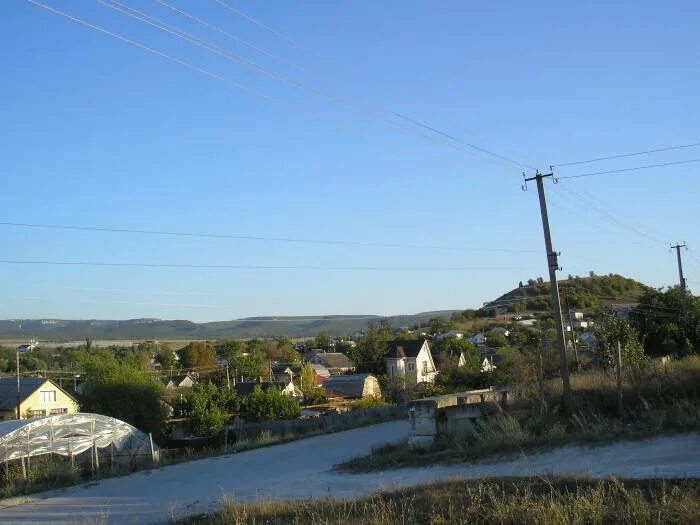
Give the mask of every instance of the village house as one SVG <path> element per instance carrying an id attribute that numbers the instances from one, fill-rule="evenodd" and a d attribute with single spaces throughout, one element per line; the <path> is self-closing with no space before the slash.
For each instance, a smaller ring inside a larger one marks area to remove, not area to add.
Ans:
<path id="1" fill-rule="evenodd" d="M 408 383 L 416 385 L 422 383 L 433 383 L 437 374 L 437 372 L 430 349 L 428 341 L 424 339 L 417 340 L 396 340 L 389 343 L 386 355 L 386 364 L 387 374 L 390 379 L 398 376 L 402 376 L 406 379 Z"/>
<path id="2" fill-rule="evenodd" d="M 320 364 L 311 364 L 314 374 L 314 385 L 319 386 L 323 385 L 327 378 L 329 378 L 331 374 L 326 367 Z"/>
<path id="3" fill-rule="evenodd" d="M 480 345 L 484 345 L 486 342 L 486 336 L 481 332 L 478 333 L 468 338 L 468 341 L 478 346 Z"/>
<path id="4" fill-rule="evenodd" d="M 354 371 L 355 367 L 351 360 L 344 354 L 337 352 L 327 352 L 323 353 L 318 353 L 312 356 L 309 360 L 312 364 L 319 364 L 324 366 L 330 373 L 332 375 L 344 374 L 350 371 Z"/>
<path id="5" fill-rule="evenodd" d="M 328 398 L 356 399 L 371 398 L 381 398 L 381 391 L 379 383 L 376 377 L 370 374 L 353 374 L 351 375 L 343 375 L 331 376 L 326 379 L 323 385 L 325 393 Z"/>
<path id="6" fill-rule="evenodd" d="M 434 340 L 440 340 L 448 338 L 455 338 L 460 340 L 464 337 L 463 333 L 452 330 L 445 333 L 436 335 Z"/>
<path id="7" fill-rule="evenodd" d="M 182 375 L 167 377 L 164 380 L 166 390 L 172 390 L 182 388 L 192 388 L 195 383 L 194 379 L 188 374 L 184 374 L 186 375 Z"/>
<path id="8" fill-rule="evenodd" d="M 32 339 L 29 343 L 25 344 L 22 344 L 16 347 L 16 352 L 20 353 L 21 354 L 28 353 L 39 347 L 39 345 L 37 341 Z"/>
<path id="9" fill-rule="evenodd" d="M 41 378 L 21 378 L 19 395 L 20 407 L 20 419 L 53 415 L 75 413 L 79 411 L 78 403 L 73 397 L 49 379 Z M 0 420 L 17 419 L 17 383 L 15 378 L 0 378 Z"/>

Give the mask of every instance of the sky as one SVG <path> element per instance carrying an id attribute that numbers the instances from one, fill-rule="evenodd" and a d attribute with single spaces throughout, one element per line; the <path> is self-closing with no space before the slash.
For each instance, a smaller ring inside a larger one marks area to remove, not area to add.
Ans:
<path id="1" fill-rule="evenodd" d="M 0 213 L 0 318 L 68 318 L 117 319 L 146 317 L 208 321 L 263 315 L 392 314 L 477 307 L 531 278 L 548 276 L 536 186 L 521 190 L 523 175 L 565 163 L 700 142 L 700 39 L 696 38 L 700 4 L 690 1 L 507 2 L 503 1 L 377 1 L 119 0 L 121 10 L 130 8 L 168 24 L 169 33 L 95 0 L 39 0 L 43 4 L 103 29 L 99 31 L 25 0 L 4 0 L 0 5 L 0 101 L 0 176 L 4 205 Z M 700 288 L 700 235 L 696 226 L 700 162 L 577 178 L 569 176 L 700 158 L 698 146 L 553 169 L 560 182 L 545 182 L 554 247 L 560 253 L 561 276 L 618 273 L 659 288 L 679 282 L 672 242 L 685 242 L 684 267 L 690 288 Z M 58 228 L 54 226 L 127 230 L 119 232 Z M 192 235 L 137 233 L 132 230 L 183 233 Z"/>

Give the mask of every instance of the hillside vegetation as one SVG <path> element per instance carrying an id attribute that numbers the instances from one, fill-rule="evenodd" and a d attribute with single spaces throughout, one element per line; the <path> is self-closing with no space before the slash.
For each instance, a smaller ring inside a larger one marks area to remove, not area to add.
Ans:
<path id="1" fill-rule="evenodd" d="M 378 322 L 384 318 L 394 327 L 419 324 L 433 318 L 449 318 L 454 310 L 385 317 L 370 315 L 333 315 L 314 317 L 302 316 L 258 317 L 227 321 L 199 323 L 185 320 L 138 319 L 126 320 L 93 320 L 17 319 L 0 321 L 0 339 L 21 339 L 36 338 L 42 340 L 81 340 L 88 337 L 94 340 L 151 340 L 232 339 L 262 337 L 312 337 L 322 332 L 339 335 L 365 329 L 369 321 Z"/>
<path id="2" fill-rule="evenodd" d="M 570 307 L 580 309 L 593 309 L 604 305 L 618 303 L 636 303 L 641 296 L 648 290 L 647 286 L 635 280 L 615 274 L 585 277 L 571 276 L 567 279 L 559 281 L 560 294 L 564 303 L 568 297 Z M 551 307 L 550 285 L 548 281 L 531 279 L 527 282 L 487 304 L 484 308 L 505 307 L 511 312 L 521 311 L 548 311 Z"/>

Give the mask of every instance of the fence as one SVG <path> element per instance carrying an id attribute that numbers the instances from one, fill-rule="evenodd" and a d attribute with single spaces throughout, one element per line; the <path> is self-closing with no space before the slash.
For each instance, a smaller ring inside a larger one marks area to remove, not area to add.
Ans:
<path id="1" fill-rule="evenodd" d="M 253 440 L 263 435 L 268 435 L 272 437 L 289 438 L 300 435 L 337 431 L 366 425 L 401 419 L 408 418 L 407 408 L 404 404 L 397 406 L 386 406 L 367 409 L 360 409 L 338 414 L 329 414 L 307 419 L 279 420 L 260 422 L 247 422 L 237 418 L 234 423 L 225 428 L 225 433 L 228 441 Z"/>

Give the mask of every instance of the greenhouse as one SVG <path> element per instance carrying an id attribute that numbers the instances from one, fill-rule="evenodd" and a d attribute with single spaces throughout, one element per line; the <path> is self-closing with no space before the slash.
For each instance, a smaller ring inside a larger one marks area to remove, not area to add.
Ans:
<path id="1" fill-rule="evenodd" d="M 113 461 L 120 458 L 137 459 L 141 457 L 157 460 L 158 451 L 149 435 L 123 421 L 103 415 L 88 413 L 75 413 L 28 419 L 0 422 L 0 459 L 5 462 L 50 454 L 55 454 L 73 459 L 90 450 L 90 455 L 84 454 L 88 461 L 99 462 L 100 456 L 109 458 Z"/>

